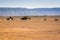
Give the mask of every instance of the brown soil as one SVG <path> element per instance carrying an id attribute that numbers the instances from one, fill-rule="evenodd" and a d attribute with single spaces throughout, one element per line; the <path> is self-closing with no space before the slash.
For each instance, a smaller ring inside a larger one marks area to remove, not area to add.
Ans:
<path id="1" fill-rule="evenodd" d="M 60 40 L 60 16 L 56 17 L 58 16 L 54 17 L 56 16 L 52 17 L 54 16 L 51 17 L 51 16 L 46 17 L 45 16 L 41 17 L 29 17 L 29 19 L 25 20 L 26 19 L 21 20 L 22 17 L 13 17 L 13 20 L 9 19 L 11 20 L 7 20 L 8 17 L 0 17 L 0 40 Z"/>

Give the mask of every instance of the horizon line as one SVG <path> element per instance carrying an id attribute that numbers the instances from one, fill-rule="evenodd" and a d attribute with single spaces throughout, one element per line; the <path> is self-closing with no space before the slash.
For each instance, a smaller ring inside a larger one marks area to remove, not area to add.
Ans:
<path id="1" fill-rule="evenodd" d="M 0 7 L 1 8 L 25 8 L 30 9 L 41 8 L 60 8 L 60 7 L 11 7 L 13 6 L 9 7 L 5 6 L 3 7 L 4 6 Z"/>

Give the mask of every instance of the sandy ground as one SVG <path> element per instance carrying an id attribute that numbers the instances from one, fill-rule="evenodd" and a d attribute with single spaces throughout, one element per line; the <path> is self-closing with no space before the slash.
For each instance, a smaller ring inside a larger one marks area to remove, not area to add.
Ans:
<path id="1" fill-rule="evenodd" d="M 7 17 L 0 17 L 0 40 L 60 40 L 60 17 L 29 17 L 32 19 L 25 20 L 21 20 L 21 17 L 13 17 L 13 20 L 7 20 L 6 21 Z M 55 19 L 58 19 L 56 22 Z M 44 20 L 45 19 L 47 20 Z"/>

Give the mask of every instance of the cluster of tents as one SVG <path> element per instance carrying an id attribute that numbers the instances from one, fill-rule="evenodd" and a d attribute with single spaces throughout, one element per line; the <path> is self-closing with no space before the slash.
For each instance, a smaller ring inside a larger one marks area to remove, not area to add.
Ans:
<path id="1" fill-rule="evenodd" d="M 22 17 L 21 20 L 23 20 L 32 19 L 26 16 L 24 17 Z M 9 18 L 6 19 L 8 20 L 13 20 L 13 17 L 9 17 Z"/>

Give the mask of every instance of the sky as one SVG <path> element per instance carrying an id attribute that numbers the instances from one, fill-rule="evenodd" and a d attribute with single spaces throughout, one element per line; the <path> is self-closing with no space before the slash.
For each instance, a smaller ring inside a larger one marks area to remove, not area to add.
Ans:
<path id="1" fill-rule="evenodd" d="M 0 7 L 16 7 L 29 8 L 51 8 L 56 7 L 60 7 L 60 0 L 0 0 Z"/>

